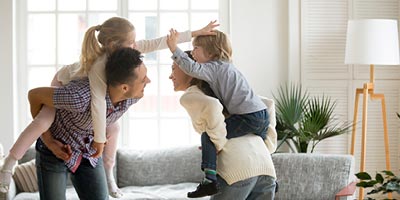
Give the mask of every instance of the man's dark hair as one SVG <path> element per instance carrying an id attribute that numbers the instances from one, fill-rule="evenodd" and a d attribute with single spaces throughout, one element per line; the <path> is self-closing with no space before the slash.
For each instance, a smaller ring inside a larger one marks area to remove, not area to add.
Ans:
<path id="1" fill-rule="evenodd" d="M 143 63 L 141 53 L 135 49 L 129 48 L 122 48 L 113 52 L 109 57 L 106 64 L 106 72 L 107 84 L 113 86 L 120 84 L 125 84 L 130 82 L 136 79 L 137 75 L 135 74 L 134 69 L 138 67 Z"/>

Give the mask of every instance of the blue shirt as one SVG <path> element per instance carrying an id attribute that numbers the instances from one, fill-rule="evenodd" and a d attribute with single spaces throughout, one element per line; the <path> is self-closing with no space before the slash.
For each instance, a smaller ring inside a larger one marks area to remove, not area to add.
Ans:
<path id="1" fill-rule="evenodd" d="M 65 144 L 71 145 L 72 151 L 72 156 L 70 160 L 65 162 L 66 166 L 73 172 L 78 168 L 82 158 L 88 159 L 93 167 L 97 166 L 98 159 L 90 157 L 93 153 L 97 152 L 91 146 L 93 139 L 93 128 L 90 105 L 91 99 L 89 81 L 86 77 L 85 79 L 74 80 L 62 87 L 56 88 L 53 95 L 53 102 L 56 112 L 54 121 L 49 129 L 55 139 L 59 140 Z M 125 113 L 132 104 L 136 103 L 140 99 L 128 99 L 120 102 L 114 107 L 108 94 L 107 94 L 105 99 L 107 107 L 106 120 L 107 125 L 116 121 Z"/>
<path id="2" fill-rule="evenodd" d="M 230 114 L 248 114 L 266 109 L 265 105 L 260 98 L 252 89 L 242 73 L 231 63 L 217 60 L 204 63 L 197 63 L 190 59 L 181 49 L 177 48 L 175 52 L 173 53 L 172 58 L 186 74 L 205 81 L 208 83 L 215 94 L 222 102 Z"/>

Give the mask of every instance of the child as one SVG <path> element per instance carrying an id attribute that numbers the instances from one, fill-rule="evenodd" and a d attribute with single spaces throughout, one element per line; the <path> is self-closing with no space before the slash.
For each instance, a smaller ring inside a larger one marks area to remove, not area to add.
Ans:
<path id="1" fill-rule="evenodd" d="M 215 30 L 216 35 L 208 36 L 199 36 L 194 38 L 192 54 L 196 62 L 191 59 L 181 50 L 177 46 L 177 40 L 179 33 L 175 30 L 171 29 L 167 41 L 168 47 L 173 54 L 172 58 L 187 75 L 203 80 L 210 84 L 211 89 L 226 108 L 229 115 L 225 120 L 227 132 L 227 138 L 239 137 L 251 133 L 261 136 L 265 141 L 269 122 L 269 117 L 265 105 L 260 98 L 256 95 L 243 75 L 235 67 L 231 62 L 232 51 L 229 40 L 225 34 L 219 31 Z M 207 134 L 203 134 L 202 137 L 202 154 L 206 153 L 211 155 L 205 157 L 212 158 L 209 160 L 202 160 L 202 167 L 205 173 L 205 178 L 199 185 L 195 191 L 188 193 L 188 197 L 199 197 L 212 195 L 210 191 L 217 191 L 216 164 L 216 155 L 217 151 Z"/>
<path id="2" fill-rule="evenodd" d="M 117 142 L 116 138 L 119 130 L 119 126 L 115 123 L 106 128 L 105 118 L 106 120 L 106 106 L 105 98 L 106 92 L 105 64 L 109 55 L 117 49 L 124 47 L 135 48 L 144 54 L 156 50 L 166 48 L 166 37 L 150 40 L 143 40 L 135 43 L 136 34 L 133 25 L 126 19 L 118 17 L 114 17 L 105 21 L 102 25 L 92 26 L 86 31 L 82 47 L 82 52 L 80 62 L 63 67 L 55 76 L 52 85 L 56 85 L 65 84 L 74 79 L 85 76 L 89 77 L 92 98 L 91 111 L 93 121 L 94 137 L 93 147 L 98 151 L 93 156 L 98 157 L 102 154 L 103 148 L 106 141 L 106 131 L 109 138 L 104 156 L 104 163 L 110 196 L 118 198 L 123 194 L 116 185 L 112 170 L 115 162 L 115 154 Z M 48 129 L 53 121 L 55 112 L 53 108 L 43 107 L 41 111 L 31 124 L 23 131 L 11 149 L 9 154 L 6 158 L 3 166 L 0 170 L 0 192 L 7 193 L 11 177 L 11 171 L 17 160 L 21 159 L 26 151 L 40 135 Z M 214 34 L 209 31 L 218 25 L 213 20 L 208 25 L 201 29 L 193 32 L 187 31 L 183 33 L 183 37 L 180 38 L 180 42 L 185 42 L 190 41 L 191 36 L 196 36 L 204 34 Z M 68 159 L 67 155 L 59 157 L 63 159 Z M 96 31 L 98 34 L 96 38 Z"/>

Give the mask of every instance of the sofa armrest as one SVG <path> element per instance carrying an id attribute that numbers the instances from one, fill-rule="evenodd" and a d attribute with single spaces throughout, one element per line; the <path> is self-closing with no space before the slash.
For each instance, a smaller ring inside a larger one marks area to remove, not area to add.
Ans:
<path id="1" fill-rule="evenodd" d="M 0 193 L 0 200 L 10 200 L 14 199 L 17 193 L 17 189 L 15 183 L 13 179 L 12 178 L 10 183 L 9 190 L 7 193 Z"/>
<path id="2" fill-rule="evenodd" d="M 356 189 L 356 182 L 351 182 L 351 183 L 337 193 L 335 197 L 335 200 L 339 200 L 341 198 L 339 197 L 351 196 L 353 195 Z"/>

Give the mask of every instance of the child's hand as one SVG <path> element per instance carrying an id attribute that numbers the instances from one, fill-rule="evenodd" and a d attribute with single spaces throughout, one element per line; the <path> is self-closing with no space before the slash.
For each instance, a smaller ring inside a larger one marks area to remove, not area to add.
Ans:
<path id="1" fill-rule="evenodd" d="M 215 20 L 213 21 L 212 21 L 204 27 L 201 29 L 194 31 L 192 31 L 192 37 L 196 37 L 202 35 L 214 35 L 217 33 L 213 32 L 214 28 L 218 27 L 221 24 L 216 24 L 216 20 Z"/>
<path id="2" fill-rule="evenodd" d="M 91 157 L 96 158 L 100 157 L 102 154 L 104 149 L 104 145 L 106 144 L 102 143 L 98 143 L 93 141 L 92 146 L 96 151 L 92 156 L 91 154 Z"/>
<path id="3" fill-rule="evenodd" d="M 170 34 L 167 35 L 167 44 L 171 52 L 174 53 L 176 51 L 177 47 L 177 43 L 179 35 L 179 34 L 176 30 L 172 29 L 170 29 Z"/>

